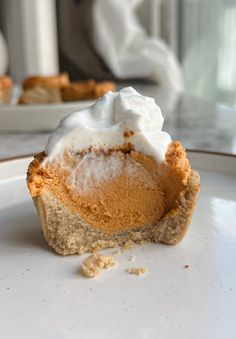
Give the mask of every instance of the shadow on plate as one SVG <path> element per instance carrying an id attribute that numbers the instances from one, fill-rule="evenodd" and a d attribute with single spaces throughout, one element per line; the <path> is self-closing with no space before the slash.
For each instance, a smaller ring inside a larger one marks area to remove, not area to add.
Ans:
<path id="1" fill-rule="evenodd" d="M 39 221 L 38 216 L 33 206 L 30 202 L 26 202 L 28 203 L 19 204 L 5 209 L 1 211 L 0 232 L 0 246 L 15 248 L 36 248 L 44 250 L 51 253 L 51 251 L 47 244 L 42 232 L 41 226 Z"/>

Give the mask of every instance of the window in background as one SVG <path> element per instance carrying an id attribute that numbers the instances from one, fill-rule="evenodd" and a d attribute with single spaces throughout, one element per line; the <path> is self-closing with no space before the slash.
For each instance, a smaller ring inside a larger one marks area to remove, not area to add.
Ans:
<path id="1" fill-rule="evenodd" d="M 180 24 L 179 47 L 179 54 L 183 69 L 187 91 L 193 95 L 211 101 L 217 102 L 227 106 L 236 107 L 236 0 L 179 0 L 179 20 Z"/>
<path id="2" fill-rule="evenodd" d="M 167 42 L 175 53 L 182 65 L 185 81 L 187 93 L 201 99 L 217 103 L 226 106 L 236 108 L 236 0 L 146 0 L 140 5 L 139 14 L 142 23 L 150 35 L 159 36 Z"/>

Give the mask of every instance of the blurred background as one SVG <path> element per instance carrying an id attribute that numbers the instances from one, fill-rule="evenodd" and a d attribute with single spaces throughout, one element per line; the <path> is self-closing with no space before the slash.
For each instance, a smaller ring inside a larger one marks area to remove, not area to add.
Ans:
<path id="1" fill-rule="evenodd" d="M 113 77 L 106 62 L 95 51 L 93 57 L 91 51 L 96 48 L 92 46 L 93 20 L 91 8 L 95 1 L 66 0 L 0 0 L 0 71 L 13 77 L 15 83 L 20 83 L 26 76 L 34 74 L 54 74 L 66 70 L 74 81 L 93 77 L 101 80 L 103 78 L 109 79 Z M 134 11 L 148 37 L 164 40 L 180 63 L 185 85 L 186 92 L 196 97 L 230 107 L 236 107 L 236 0 L 153 0 L 137 1 L 127 0 L 126 3 L 135 7 Z M 88 65 L 85 61 L 89 54 L 93 65 Z M 125 1 L 120 1 L 121 6 L 126 6 Z"/>
<path id="2" fill-rule="evenodd" d="M 173 139 L 180 140 L 187 148 L 236 154 L 236 0 L 45 0 L 0 0 L 0 75 L 9 75 L 14 83 L 14 93 L 18 92 L 12 105 L 1 103 L 0 108 L 0 158 L 23 154 L 36 153 L 44 148 L 48 135 L 57 125 L 60 119 L 69 113 L 89 106 L 93 101 L 74 99 L 74 102 L 62 100 L 51 102 L 46 89 L 39 88 L 30 99 L 32 105 L 16 105 L 23 80 L 32 75 L 57 75 L 62 72 L 67 72 L 72 84 L 90 79 L 114 81 L 118 90 L 124 86 L 131 85 L 143 95 L 154 97 L 161 108 L 165 119 L 164 129 L 171 134 Z"/>

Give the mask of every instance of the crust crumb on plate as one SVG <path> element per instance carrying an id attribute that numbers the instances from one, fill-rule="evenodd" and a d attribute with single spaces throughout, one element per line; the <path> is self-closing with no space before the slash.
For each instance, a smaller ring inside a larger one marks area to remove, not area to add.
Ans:
<path id="1" fill-rule="evenodd" d="M 123 252 L 119 249 L 112 251 L 112 255 L 117 256 L 121 255 L 122 253 Z"/>
<path id="2" fill-rule="evenodd" d="M 95 277 L 101 273 L 102 269 L 107 269 L 117 264 L 115 260 L 112 256 L 106 256 L 99 254 L 92 254 L 83 260 L 81 264 L 81 271 L 84 276 L 89 278 L 94 277 Z"/>
<path id="3" fill-rule="evenodd" d="M 137 267 L 135 268 L 129 268 L 128 267 L 127 272 L 131 274 L 138 275 L 138 276 L 146 274 L 148 272 L 146 268 L 144 267 Z"/>
<path id="4" fill-rule="evenodd" d="M 127 259 L 131 262 L 134 262 L 136 258 L 134 255 L 130 255 L 129 259 Z"/>

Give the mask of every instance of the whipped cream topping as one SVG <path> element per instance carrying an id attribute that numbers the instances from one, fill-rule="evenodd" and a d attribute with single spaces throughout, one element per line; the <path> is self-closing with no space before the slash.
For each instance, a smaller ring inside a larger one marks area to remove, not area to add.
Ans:
<path id="1" fill-rule="evenodd" d="M 131 87 L 127 87 L 118 92 L 109 92 L 98 100 L 95 104 L 83 110 L 72 113 L 62 120 L 54 132 L 49 138 L 46 150 L 49 161 L 59 155 L 63 155 L 66 150 L 73 154 L 79 153 L 91 149 L 100 149 L 107 150 L 119 147 L 127 143 L 131 143 L 136 151 L 155 157 L 157 161 L 164 161 L 166 151 L 171 139 L 168 133 L 162 131 L 163 122 L 164 120 L 159 107 L 153 98 L 143 96 Z"/>

